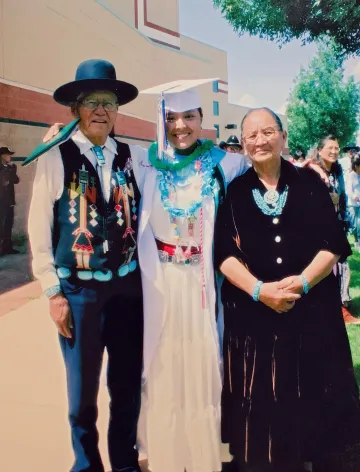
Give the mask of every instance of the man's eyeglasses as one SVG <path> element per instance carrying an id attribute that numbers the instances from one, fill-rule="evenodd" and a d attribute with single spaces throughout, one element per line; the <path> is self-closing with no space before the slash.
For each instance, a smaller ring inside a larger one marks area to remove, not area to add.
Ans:
<path id="1" fill-rule="evenodd" d="M 105 110 L 110 112 L 115 111 L 116 111 L 118 107 L 118 103 L 113 101 L 107 100 L 86 99 L 85 99 L 80 102 L 84 107 L 85 107 L 91 110 L 96 110 L 100 104 L 101 104 L 104 109 Z"/>

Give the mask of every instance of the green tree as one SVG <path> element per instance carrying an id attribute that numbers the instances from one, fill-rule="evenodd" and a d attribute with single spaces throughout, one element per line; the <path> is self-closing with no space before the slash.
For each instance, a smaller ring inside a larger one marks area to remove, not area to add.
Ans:
<path id="1" fill-rule="evenodd" d="M 350 141 L 354 141 L 358 126 L 360 99 L 360 90 L 359 86 L 352 77 L 345 81 L 344 76 L 343 59 L 337 55 L 334 46 L 322 44 L 319 48 L 319 53 L 311 62 L 307 70 L 303 69 L 295 80 L 295 85 L 289 97 L 287 111 L 289 135 L 289 148 L 293 152 L 300 147 L 307 150 L 314 145 L 323 137 L 328 134 L 334 134 L 338 137 L 340 145 L 344 146 Z"/>
<path id="2" fill-rule="evenodd" d="M 221 10 L 223 15 L 239 35 L 246 33 L 275 41 L 282 45 L 293 39 L 301 39 L 305 44 L 326 36 L 332 38 L 345 54 L 360 54 L 360 0 L 213 0 L 214 5 Z"/>

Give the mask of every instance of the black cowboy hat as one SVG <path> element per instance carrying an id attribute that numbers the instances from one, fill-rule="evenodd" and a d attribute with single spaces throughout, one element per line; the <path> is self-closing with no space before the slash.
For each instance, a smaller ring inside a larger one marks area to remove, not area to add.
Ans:
<path id="1" fill-rule="evenodd" d="M 227 145 L 232 146 L 237 146 L 242 147 L 237 136 L 233 135 L 231 135 L 226 142 Z"/>
<path id="2" fill-rule="evenodd" d="M 224 150 L 226 146 L 226 142 L 225 141 L 221 141 L 218 146 L 220 149 Z"/>
<path id="3" fill-rule="evenodd" d="M 347 152 L 351 150 L 359 151 L 360 149 L 359 145 L 358 147 L 355 143 L 349 143 L 348 145 L 343 148 L 343 152 Z"/>
<path id="4" fill-rule="evenodd" d="M 68 106 L 75 102 L 80 93 L 85 92 L 91 92 L 97 90 L 112 91 L 117 97 L 119 105 L 124 105 L 134 100 L 138 95 L 138 89 L 133 85 L 123 81 L 117 80 L 115 68 L 110 62 L 104 60 L 95 59 L 82 62 L 78 67 L 76 73 L 75 80 L 59 87 L 55 91 L 53 96 L 55 101 L 63 105 Z"/>
<path id="5" fill-rule="evenodd" d="M 3 155 L 13 155 L 16 153 L 12 151 L 11 151 L 9 147 L 5 146 L 1 147 L 0 148 L 0 156 Z"/>
<path id="6" fill-rule="evenodd" d="M 301 148 L 300 148 L 296 150 L 293 156 L 296 160 L 302 158 L 306 158 L 306 156 L 305 151 Z"/>

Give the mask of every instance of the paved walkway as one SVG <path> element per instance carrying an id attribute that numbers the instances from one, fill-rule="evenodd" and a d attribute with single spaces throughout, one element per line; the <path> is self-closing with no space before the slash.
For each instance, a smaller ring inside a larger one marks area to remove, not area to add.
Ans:
<path id="1" fill-rule="evenodd" d="M 21 250 L 21 253 L 16 255 L 8 255 L 0 257 L 0 294 L 4 293 L 15 288 L 23 286 L 33 280 L 31 268 L 31 256 L 27 245 L 15 248 Z"/>
<path id="2" fill-rule="evenodd" d="M 66 391 L 65 374 L 55 327 L 48 314 L 48 300 L 41 296 L 40 287 L 36 281 L 0 295 L 0 472 L 68 472 L 73 460 L 67 416 Z M 110 470 L 106 444 L 108 416 L 108 397 L 103 370 L 99 395 L 99 414 L 98 427 L 100 434 L 100 448 L 106 470 Z M 224 447 L 224 461 L 227 453 Z"/>
<path id="3" fill-rule="evenodd" d="M 0 472 L 65 472 L 69 470 L 73 460 L 67 417 L 66 392 L 65 376 L 56 331 L 47 313 L 47 299 L 41 298 L 29 302 L 0 318 L 0 455 Z M 99 416 L 100 446 L 107 471 L 109 467 L 106 446 L 106 427 L 108 420 L 108 394 L 103 380 L 99 396 Z M 0 298 L 1 307 L 3 294 Z"/>

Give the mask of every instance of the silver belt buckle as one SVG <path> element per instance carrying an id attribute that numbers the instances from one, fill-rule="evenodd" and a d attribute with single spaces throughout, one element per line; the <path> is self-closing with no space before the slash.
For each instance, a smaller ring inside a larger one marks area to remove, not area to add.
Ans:
<path id="1" fill-rule="evenodd" d="M 175 256 L 173 256 L 169 255 L 166 251 L 158 250 L 158 254 L 160 262 L 163 263 L 170 263 L 178 265 L 193 265 L 195 266 L 201 264 L 201 254 L 197 254 L 191 255 L 189 259 L 177 261 Z"/>
<path id="2" fill-rule="evenodd" d="M 166 251 L 158 250 L 159 259 L 161 263 L 168 263 L 169 261 L 169 255 Z"/>
<path id="3" fill-rule="evenodd" d="M 190 255 L 189 264 L 192 265 L 199 265 L 201 262 L 201 254 L 195 254 L 191 256 Z"/>

